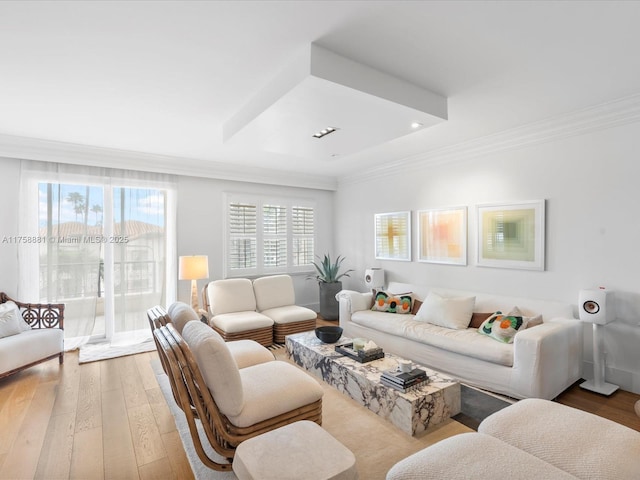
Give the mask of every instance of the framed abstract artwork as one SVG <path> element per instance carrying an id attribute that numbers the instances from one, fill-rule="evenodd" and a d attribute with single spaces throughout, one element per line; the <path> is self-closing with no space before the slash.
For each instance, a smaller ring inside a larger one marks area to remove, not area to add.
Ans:
<path id="1" fill-rule="evenodd" d="M 411 211 L 375 214 L 375 259 L 381 259 L 392 260 L 411 261 Z"/>
<path id="2" fill-rule="evenodd" d="M 545 200 L 536 201 L 504 204 L 486 204 L 477 206 L 478 236 L 478 265 L 489 267 L 540 270 L 545 270 Z"/>
<path id="3" fill-rule="evenodd" d="M 467 265 L 467 207 L 454 207 L 450 208 L 434 209 L 417 211 L 419 232 L 418 236 L 419 248 L 418 261 L 422 262 L 461 265 Z"/>

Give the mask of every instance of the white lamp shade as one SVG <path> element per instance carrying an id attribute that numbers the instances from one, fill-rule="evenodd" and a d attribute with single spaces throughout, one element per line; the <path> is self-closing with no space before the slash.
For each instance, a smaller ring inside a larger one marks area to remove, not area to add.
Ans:
<path id="1" fill-rule="evenodd" d="M 209 277 L 208 262 L 208 255 L 195 255 L 191 256 L 179 256 L 179 280 L 195 280 L 207 278 Z"/>

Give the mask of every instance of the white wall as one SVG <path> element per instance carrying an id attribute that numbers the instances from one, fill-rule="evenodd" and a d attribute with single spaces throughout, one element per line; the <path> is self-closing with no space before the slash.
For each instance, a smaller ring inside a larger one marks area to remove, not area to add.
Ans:
<path id="1" fill-rule="evenodd" d="M 182 176 L 179 177 L 177 215 L 178 239 L 178 256 L 198 254 L 208 255 L 210 280 L 224 279 L 223 258 L 224 197 L 224 193 L 243 193 L 309 199 L 314 201 L 316 206 L 315 216 L 316 238 L 316 254 L 321 255 L 325 252 L 333 250 L 333 192 L 320 190 L 274 186 Z M 292 275 L 296 294 L 296 303 L 318 310 L 318 287 L 315 281 L 306 279 L 306 274 Z M 190 295 L 190 282 L 179 280 L 178 299 L 189 303 Z M 198 282 L 199 291 L 206 282 L 202 280 Z"/>
<path id="2" fill-rule="evenodd" d="M 505 151 L 469 161 L 431 166 L 400 168 L 382 178 L 341 183 L 336 196 L 336 251 L 346 256 L 348 267 L 357 270 L 345 283 L 345 288 L 364 289 L 362 278 L 365 268 L 373 266 L 385 268 L 388 280 L 452 288 L 565 301 L 576 305 L 579 289 L 602 286 L 616 291 L 618 320 L 606 327 L 605 344 L 608 365 L 607 380 L 621 385 L 624 389 L 640 393 L 640 218 L 638 211 L 640 205 L 640 124 L 636 123 L 531 146 Z M 546 270 L 542 272 L 476 267 L 476 205 L 480 203 L 520 201 L 546 199 Z M 468 266 L 435 265 L 417 262 L 415 211 L 422 209 L 463 205 L 469 206 Z M 406 210 L 413 211 L 413 262 L 374 260 L 373 214 Z M 585 376 L 591 376 L 591 330 L 585 327 Z"/>
<path id="3" fill-rule="evenodd" d="M 223 196 L 225 192 L 239 192 L 308 199 L 313 200 L 316 206 L 316 218 L 317 237 L 316 252 L 321 255 L 333 249 L 333 192 L 320 190 L 263 185 L 259 184 L 180 176 L 178 180 L 177 230 L 177 255 L 205 254 L 209 256 L 211 280 L 223 278 L 223 239 L 224 209 Z M 16 244 L 2 243 L 3 237 L 19 235 L 18 228 L 18 211 L 20 160 L 0 158 L 0 169 L 5 180 L 0 193 L 0 242 L 0 291 L 5 291 L 11 296 L 16 296 L 19 276 Z M 297 303 L 318 310 L 318 287 L 315 281 L 306 279 L 306 275 L 297 275 L 293 277 Z M 190 282 L 178 281 L 177 299 L 190 303 Z M 202 280 L 198 284 L 200 290 L 206 281 Z"/>
<path id="4" fill-rule="evenodd" d="M 17 248 L 15 243 L 8 243 L 4 237 L 19 235 L 18 228 L 18 208 L 20 165 L 18 160 L 0 158 L 0 172 L 2 172 L 3 184 L 0 190 L 0 232 L 0 290 L 15 298 L 18 288 L 18 273 Z"/>

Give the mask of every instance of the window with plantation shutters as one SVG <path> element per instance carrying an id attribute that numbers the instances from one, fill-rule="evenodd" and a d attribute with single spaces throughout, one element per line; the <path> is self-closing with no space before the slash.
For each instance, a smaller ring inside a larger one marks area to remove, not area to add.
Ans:
<path id="1" fill-rule="evenodd" d="M 282 267 L 287 267 L 287 208 L 283 206 L 269 205 L 263 205 L 263 264 L 265 268 Z"/>
<path id="2" fill-rule="evenodd" d="M 255 269 L 257 265 L 257 206 L 252 204 L 242 203 L 230 203 L 228 213 L 228 225 L 229 237 L 227 258 L 229 270 L 234 271 L 249 269 Z"/>
<path id="3" fill-rule="evenodd" d="M 292 261 L 294 266 L 308 266 L 312 264 L 314 260 L 314 209 L 309 207 L 292 206 L 292 252 L 293 256 Z"/>
<path id="4" fill-rule="evenodd" d="M 248 276 L 277 273 L 309 272 L 312 268 L 315 252 L 314 206 L 290 200 L 264 199 L 255 196 L 231 195 L 227 196 L 226 253 L 226 276 Z"/>

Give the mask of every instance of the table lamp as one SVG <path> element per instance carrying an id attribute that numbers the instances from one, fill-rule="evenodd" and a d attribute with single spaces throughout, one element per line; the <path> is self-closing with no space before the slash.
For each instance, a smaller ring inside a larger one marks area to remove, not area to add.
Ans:
<path id="1" fill-rule="evenodd" d="M 209 274 L 208 267 L 208 255 L 194 255 L 190 256 L 179 256 L 179 280 L 191 280 L 191 305 L 194 310 L 198 311 L 198 297 L 197 280 L 200 279 L 208 278 Z"/>

